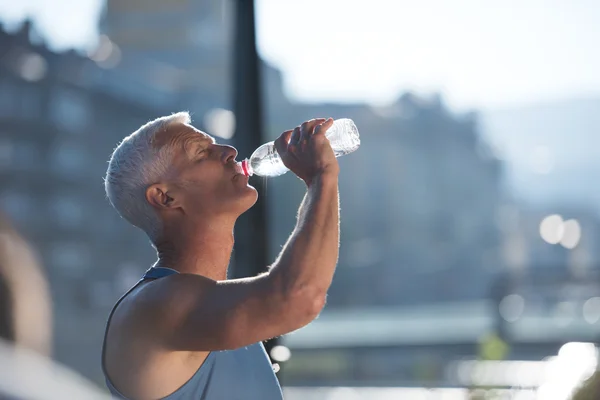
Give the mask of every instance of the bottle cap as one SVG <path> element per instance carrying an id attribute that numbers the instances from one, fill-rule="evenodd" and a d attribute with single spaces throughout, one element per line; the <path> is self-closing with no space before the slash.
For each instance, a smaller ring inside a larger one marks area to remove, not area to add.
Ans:
<path id="1" fill-rule="evenodd" d="M 252 172 L 251 168 L 248 162 L 248 159 L 246 159 L 242 161 L 241 160 L 240 164 L 243 174 L 248 177 L 253 175 Z"/>

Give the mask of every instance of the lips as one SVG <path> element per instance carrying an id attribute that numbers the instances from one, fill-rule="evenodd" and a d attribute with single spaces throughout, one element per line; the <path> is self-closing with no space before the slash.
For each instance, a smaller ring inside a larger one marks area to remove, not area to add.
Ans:
<path id="1" fill-rule="evenodd" d="M 236 174 L 244 174 L 243 167 L 242 169 L 241 162 L 235 162 L 234 165 L 234 169 L 235 167 Z"/>
<path id="2" fill-rule="evenodd" d="M 236 177 L 240 175 L 245 176 L 243 169 L 241 166 L 241 162 L 235 162 L 233 163 L 235 172 L 233 177 L 235 178 Z"/>

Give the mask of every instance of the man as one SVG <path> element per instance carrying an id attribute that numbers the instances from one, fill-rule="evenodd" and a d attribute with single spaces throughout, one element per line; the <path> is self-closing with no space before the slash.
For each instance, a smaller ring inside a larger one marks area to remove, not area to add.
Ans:
<path id="1" fill-rule="evenodd" d="M 338 164 L 325 132 L 333 123 L 332 119 L 313 119 L 280 136 L 274 143 L 285 165 L 306 183 L 307 193 L 299 209 L 297 225 L 279 256 L 266 273 L 251 278 L 227 280 L 227 269 L 234 243 L 233 230 L 236 219 L 257 201 L 257 192 L 242 173 L 235 160 L 237 153 L 233 147 L 216 144 L 213 138 L 191 126 L 188 113 L 179 113 L 149 122 L 124 140 L 115 150 L 110 161 L 105 182 L 108 198 L 123 218 L 146 232 L 157 250 L 158 260 L 139 283 L 130 290 L 116 305 L 108 320 L 102 359 L 108 387 L 114 395 L 131 400 L 145 399 L 268 400 L 282 398 L 281 390 L 261 341 L 301 328 L 316 318 L 323 307 L 337 262 L 339 245 L 339 227 Z"/>

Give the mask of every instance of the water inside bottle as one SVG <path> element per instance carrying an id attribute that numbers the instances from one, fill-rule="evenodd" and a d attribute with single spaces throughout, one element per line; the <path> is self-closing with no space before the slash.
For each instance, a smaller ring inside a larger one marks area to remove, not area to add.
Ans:
<path id="1" fill-rule="evenodd" d="M 283 163 L 274 146 L 273 141 L 265 144 L 255 151 L 255 153 L 250 157 L 249 162 L 252 172 L 258 175 L 273 177 L 285 174 L 288 170 Z"/>

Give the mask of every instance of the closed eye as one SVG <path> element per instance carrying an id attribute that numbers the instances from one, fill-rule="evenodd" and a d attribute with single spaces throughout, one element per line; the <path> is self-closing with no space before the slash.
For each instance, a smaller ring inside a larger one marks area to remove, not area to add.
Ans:
<path id="1" fill-rule="evenodd" d="M 208 157 L 210 153 L 209 149 L 207 149 L 205 148 L 197 153 L 196 158 L 195 156 L 196 161 L 201 161 Z"/>

